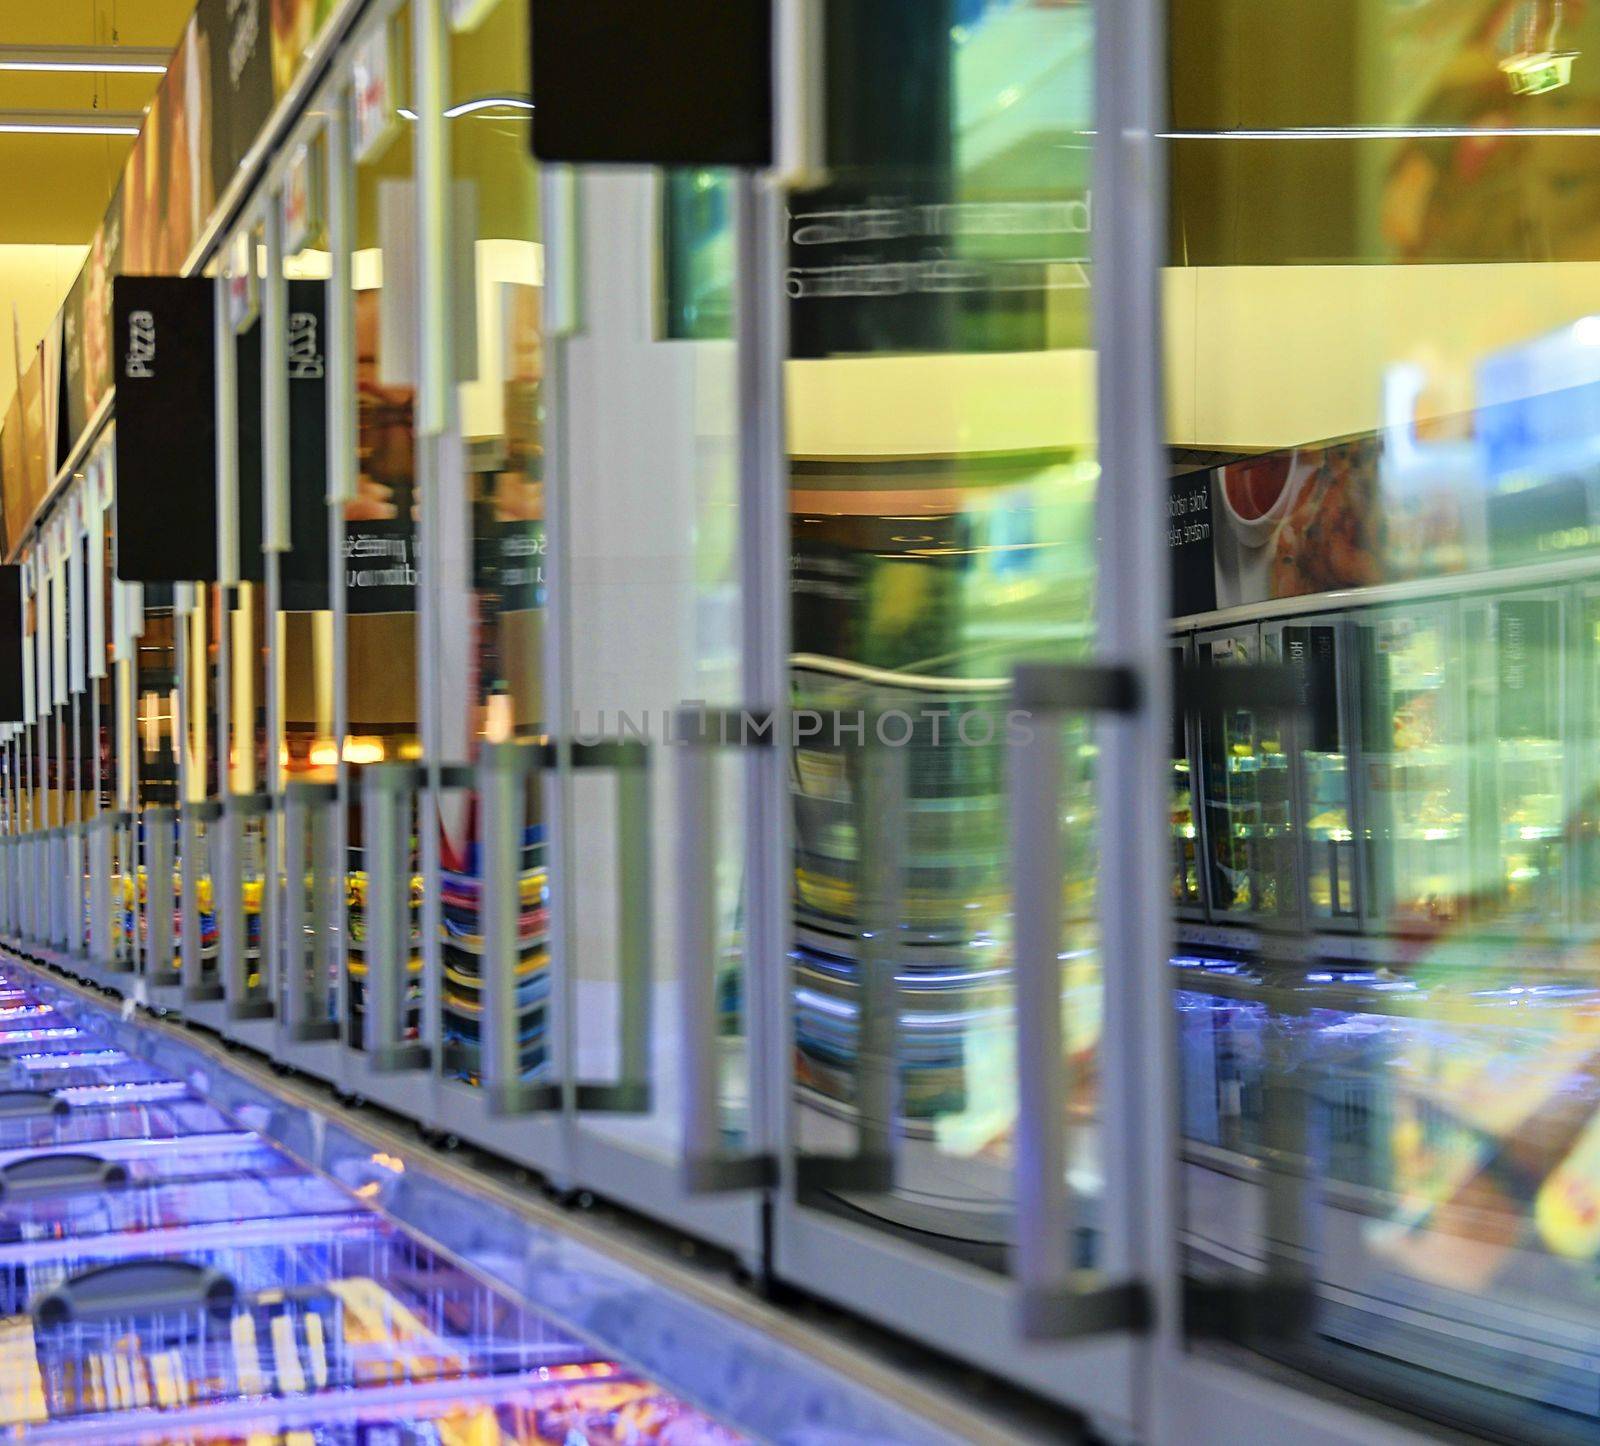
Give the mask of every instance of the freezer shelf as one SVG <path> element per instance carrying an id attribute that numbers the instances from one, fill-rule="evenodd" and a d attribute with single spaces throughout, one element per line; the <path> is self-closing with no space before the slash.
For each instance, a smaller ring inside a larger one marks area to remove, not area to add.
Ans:
<path id="1" fill-rule="evenodd" d="M 0 1210 L 0 1270 L 14 1262 L 18 1245 L 86 1240 L 103 1235 L 131 1236 L 137 1233 L 234 1222 L 244 1228 L 268 1220 L 355 1216 L 351 1195 L 330 1182 L 302 1173 L 117 1185 L 8 1200 Z"/>
<path id="2" fill-rule="evenodd" d="M 191 1098 L 157 1102 L 111 1103 L 73 1107 L 67 1114 L 0 1118 L 0 1167 L 14 1159 L 44 1149 L 102 1145 L 131 1147 L 132 1153 L 141 1153 L 164 1142 L 211 1136 L 215 1142 L 248 1140 L 255 1138 L 209 1104 Z"/>
<path id="3" fill-rule="evenodd" d="M 219 1443 L 484 1440 L 563 1443 L 730 1443 L 744 1439 L 383 1219 L 373 1208 L 399 1164 L 374 1157 L 374 1178 L 342 1185 L 306 1170 L 205 1102 L 185 1098 L 0 1118 L 0 1426 L 25 1430 L 30 1439 Z M 55 1107 L 47 1087 L 72 1080 L 62 1091 L 189 1088 L 149 1064 L 84 1036 L 41 1042 L 0 1064 L 41 1094 L 31 1103 Z"/>
<path id="4" fill-rule="evenodd" d="M 115 1436 L 86 1436 L 84 1420 L 30 1426 L 29 1441 L 115 1440 L 118 1446 L 321 1446 L 430 1445 L 441 1442 L 493 1442 L 497 1446 L 639 1446 L 734 1446 L 747 1439 L 713 1422 L 691 1406 L 614 1365 L 603 1363 L 573 1368 L 556 1368 L 513 1382 L 472 1380 L 374 1389 L 340 1400 L 256 1400 L 189 1409 L 141 1432 L 134 1417 L 118 1416 Z"/>

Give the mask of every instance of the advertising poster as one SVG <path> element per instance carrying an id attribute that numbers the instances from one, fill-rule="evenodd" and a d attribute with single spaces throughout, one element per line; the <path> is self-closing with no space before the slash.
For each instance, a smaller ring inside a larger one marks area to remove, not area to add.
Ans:
<path id="1" fill-rule="evenodd" d="M 53 475 L 47 468 L 47 420 L 45 415 L 42 352 L 36 347 L 19 386 L 22 411 L 22 431 L 25 473 L 25 512 L 21 515 L 24 522 L 32 516 L 44 498 Z"/>
<path id="2" fill-rule="evenodd" d="M 203 143 L 204 83 L 201 77 L 195 25 L 191 22 L 179 44 L 149 108 L 124 173 L 121 194 L 123 221 L 123 268 L 128 275 L 174 274 L 180 270 L 198 235 L 202 206 L 207 213 L 214 202 L 209 146 Z"/>
<path id="3" fill-rule="evenodd" d="M 109 393 L 112 383 L 111 346 L 112 282 L 123 269 L 123 208 L 120 186 L 91 244 L 84 295 L 84 326 L 85 405 L 90 418 Z"/>
<path id="4" fill-rule="evenodd" d="M 87 261 L 70 289 L 63 308 L 63 333 L 61 427 L 62 461 L 85 430 L 89 417 L 85 348 L 86 305 L 90 282 L 90 265 Z"/>
<path id="5" fill-rule="evenodd" d="M 274 99 L 271 48 L 267 10 L 269 0 L 201 0 L 195 19 L 195 43 L 199 70 L 209 99 L 202 111 L 208 121 L 209 169 L 214 198 L 220 198 L 270 114 Z"/>
<path id="6" fill-rule="evenodd" d="M 4 525 L 6 557 L 12 557 L 28 517 L 25 481 L 25 465 L 23 451 L 20 396 L 14 392 L 0 431 L 0 506 L 3 510 L 0 519 Z"/>
<path id="7" fill-rule="evenodd" d="M 1178 475 L 1169 486 L 1169 548 L 1173 570 L 1174 610 L 1180 616 L 1280 599 L 1369 586 L 1391 578 L 1386 509 L 1380 486 L 1380 446 L 1376 437 L 1262 454 L 1217 468 Z"/>
<path id="8" fill-rule="evenodd" d="M 1384 545 L 1383 516 L 1378 487 L 1377 442 L 1369 439 L 1323 447 L 1271 453 L 1221 468 L 1212 489 L 1218 606 L 1225 607 L 1371 585 L 1383 580 Z"/>
<path id="9" fill-rule="evenodd" d="M 288 91 L 308 52 L 336 4 L 336 0 L 270 0 L 270 31 L 271 75 L 274 97 L 280 97 Z"/>

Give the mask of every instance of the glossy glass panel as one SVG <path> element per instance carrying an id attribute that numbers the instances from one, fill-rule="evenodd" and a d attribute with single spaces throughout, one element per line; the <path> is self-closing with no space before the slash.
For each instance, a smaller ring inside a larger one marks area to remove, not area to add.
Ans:
<path id="1" fill-rule="evenodd" d="M 562 857 L 552 862 L 552 886 L 559 894 L 570 974 L 573 1070 L 595 1131 L 669 1159 L 677 1150 L 681 1069 L 675 919 L 680 894 L 671 841 L 676 810 L 669 732 L 677 709 L 696 703 L 733 709 L 741 705 L 737 357 L 731 336 L 675 340 L 663 322 L 667 214 L 681 178 L 671 171 L 610 167 L 577 172 L 563 220 L 578 258 L 578 326 L 561 347 L 556 398 L 563 427 L 562 468 L 548 480 L 562 521 L 554 567 L 563 578 L 559 735 L 576 745 L 563 756 Z M 745 1128 L 742 965 L 736 947 L 742 876 L 740 760 L 731 748 L 719 751 L 712 887 L 717 895 L 714 958 L 693 963 L 718 975 L 723 1012 L 716 1044 L 725 1129 L 739 1139 Z M 712 244 L 728 294 L 735 293 L 732 240 Z M 696 171 L 689 183 L 730 190 L 732 177 Z M 583 747 L 601 740 L 622 742 L 619 751 Z"/>
<path id="2" fill-rule="evenodd" d="M 805 721 L 792 743 L 797 1050 L 794 1086 L 803 1202 L 1002 1271 L 1011 1235 L 1017 1096 L 1007 786 L 1010 670 L 1022 660 L 1086 658 L 1094 637 L 1096 444 L 1089 238 L 1092 214 L 1093 10 L 1085 4 L 917 3 L 827 7 L 829 184 L 788 198 L 787 279 L 793 702 Z M 1060 813 L 1065 851 L 1062 1001 L 1070 1095 L 1060 1102 L 1075 1189 L 1097 1192 L 1095 1073 L 1101 1014 L 1096 929 L 1094 742 L 1086 720 L 1067 720 Z"/>
<path id="3" fill-rule="evenodd" d="M 379 28 L 389 47 L 389 90 L 382 106 L 349 129 L 353 175 L 353 235 L 350 239 L 357 399 L 356 496 L 343 507 L 342 570 L 345 640 L 342 760 L 353 767 L 421 759 L 417 593 L 417 556 L 420 498 L 415 425 L 419 336 L 416 148 L 403 79 L 410 74 L 412 15 L 403 5 Z M 352 770 L 347 791 L 349 1012 L 352 1043 L 364 1044 L 367 871 L 359 784 Z M 420 863 L 414 826 L 407 826 L 403 886 L 409 888 L 410 941 L 407 998 L 421 1003 Z M 422 1023 L 415 1008 L 406 1010 L 404 1032 L 415 1039 Z"/>
<path id="4" fill-rule="evenodd" d="M 545 733 L 545 462 L 546 356 L 543 327 L 545 264 L 537 170 L 529 155 L 532 102 L 526 93 L 527 7 L 512 0 L 477 7 L 452 33 L 446 108 L 451 185 L 454 356 L 461 469 L 449 473 L 440 585 L 445 754 L 475 764 L 483 744 L 531 743 Z M 548 1060 L 548 882 L 542 788 L 520 776 L 507 780 L 521 821 L 515 866 L 519 901 L 513 998 L 487 999 L 480 906 L 484 881 L 482 805 L 465 792 L 441 799 L 443 1056 L 446 1074 L 474 1085 L 482 1081 L 485 1016 L 507 1005 L 517 1012 L 518 1074 L 524 1080 L 540 1075 Z"/>
<path id="5" fill-rule="evenodd" d="M 1170 266 L 1164 287 L 1173 496 L 1179 638 L 1261 638 L 1256 664 L 1282 660 L 1294 702 L 1282 727 L 1292 786 L 1274 798 L 1275 822 L 1292 846 L 1251 862 L 1249 890 L 1213 895 L 1208 921 L 1177 920 L 1191 1324 L 1470 1431 L 1519 1440 L 1580 1439 L 1596 1430 L 1596 1373 L 1576 1345 L 1597 1250 L 1594 890 L 1596 467 L 1594 264 L 1600 260 L 1600 193 L 1592 184 L 1600 110 L 1600 14 L 1537 0 L 1496 7 L 1447 0 L 1267 10 L 1235 0 L 1171 0 Z M 1261 730 L 1244 740 L 1226 719 L 1200 784 L 1206 821 L 1267 806 L 1259 767 L 1244 792 L 1229 761 L 1241 741 L 1263 756 Z"/>

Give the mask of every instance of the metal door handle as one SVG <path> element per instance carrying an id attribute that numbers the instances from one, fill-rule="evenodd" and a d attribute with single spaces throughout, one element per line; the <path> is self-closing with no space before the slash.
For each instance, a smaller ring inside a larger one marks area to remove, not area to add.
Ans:
<path id="1" fill-rule="evenodd" d="M 337 803 L 337 786 L 332 783 L 298 779 L 287 783 L 284 796 L 285 874 L 283 1017 L 293 1039 L 303 1042 L 338 1038 L 338 1023 L 327 1011 L 327 989 L 331 974 L 328 958 L 331 906 L 329 891 L 339 883 L 336 861 L 332 856 L 332 811 Z"/>
<path id="2" fill-rule="evenodd" d="M 144 973 L 151 984 L 165 986 L 177 983 L 179 978 L 175 963 L 173 932 L 173 834 L 177 813 L 172 807 L 150 807 L 144 812 L 144 848 L 146 869 Z"/>
<path id="3" fill-rule="evenodd" d="M 1064 1032 L 1060 967 L 1063 861 L 1060 815 L 1062 723 L 1067 713 L 1136 712 L 1142 705 L 1138 676 L 1123 667 L 1020 665 L 1014 672 L 1013 707 L 1031 716 L 1031 731 L 1009 749 L 1017 1086 L 1015 1157 L 1016 1211 L 1014 1270 L 1022 1334 L 1029 1339 L 1061 1339 L 1146 1327 L 1151 1313 L 1145 1283 L 1131 1280 L 1092 1288 L 1079 1285 L 1073 1251 L 1077 1210 L 1066 1180 Z M 1108 1211 L 1132 1204 L 1108 1201 Z"/>
<path id="4" fill-rule="evenodd" d="M 410 976 L 410 850 L 413 799 L 420 781 L 420 771 L 414 763 L 395 761 L 367 765 L 361 775 L 364 847 L 367 880 L 365 930 L 365 1050 L 377 1070 L 392 1071 L 423 1068 L 430 1059 L 425 1045 L 404 1039 Z"/>
<path id="5" fill-rule="evenodd" d="M 619 1076 L 616 1081 L 575 1081 L 574 1098 L 580 1111 L 620 1114 L 647 1114 L 652 1107 L 651 1038 L 653 970 L 653 912 L 648 749 L 638 738 L 573 741 L 568 751 L 573 770 L 604 770 L 616 774 L 616 869 L 619 916 L 617 920 L 617 954 L 620 973 L 617 1030 Z M 558 746 L 550 743 L 547 756 L 554 761 Z"/>
<path id="6" fill-rule="evenodd" d="M 273 1014 L 272 1002 L 262 989 L 250 990 L 244 899 L 245 820 L 262 817 L 271 811 L 273 800 L 266 794 L 230 794 L 222 808 L 221 886 L 216 890 L 223 993 L 229 1016 L 236 1020 L 267 1018 Z M 264 936 L 257 972 L 264 979 L 267 973 Z"/>
<path id="7" fill-rule="evenodd" d="M 678 818 L 676 857 L 679 897 L 676 923 L 679 978 L 682 1136 L 684 1188 L 696 1194 L 768 1188 L 777 1182 L 777 1160 L 765 1153 L 730 1154 L 724 1147 L 717 1086 L 715 962 L 719 932 L 716 881 L 716 825 L 715 750 L 727 746 L 774 743 L 771 714 L 729 713 L 693 707 L 679 712 L 674 733 Z M 730 739 L 728 723 L 737 720 Z"/>
<path id="8" fill-rule="evenodd" d="M 532 779 L 538 776 L 548 757 L 543 745 L 509 742 L 482 746 L 478 768 L 482 850 L 480 911 L 482 950 L 481 1077 L 491 1113 L 508 1115 L 560 1108 L 561 1090 L 557 1084 L 532 1084 L 523 1078 L 521 1016 L 517 1000 L 518 967 L 521 959 L 521 888 L 526 795 Z M 546 995 L 545 1024 L 547 1059 L 553 1034 L 554 990 Z M 547 956 L 546 975 L 552 967 Z"/>
<path id="9" fill-rule="evenodd" d="M 179 950 L 184 999 L 192 1003 L 221 998 L 221 983 L 205 981 L 203 939 L 200 916 L 200 882 L 203 876 L 212 879 L 212 916 L 217 917 L 217 880 L 212 862 L 223 807 L 217 799 L 186 803 L 181 810 L 182 927 Z"/>

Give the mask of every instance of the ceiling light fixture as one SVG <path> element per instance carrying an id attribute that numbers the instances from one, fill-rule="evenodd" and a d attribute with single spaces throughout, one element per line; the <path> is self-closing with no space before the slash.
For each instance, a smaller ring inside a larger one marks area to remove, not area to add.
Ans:
<path id="1" fill-rule="evenodd" d="M 536 105 L 526 98 L 511 96 L 488 96 L 460 103 L 441 112 L 445 118 L 457 118 L 481 112 L 510 110 L 533 111 Z M 416 121 L 418 117 L 415 111 L 407 107 L 397 107 L 397 114 L 409 121 Z"/>
<path id="2" fill-rule="evenodd" d="M 88 136 L 136 136 L 140 133 L 137 127 L 101 125 L 55 125 L 0 122 L 0 134 L 61 135 Z"/>
<path id="3" fill-rule="evenodd" d="M 0 134 L 123 136 L 137 136 L 142 117 L 139 112 L 36 110 L 0 110 Z"/>
<path id="4" fill-rule="evenodd" d="M 95 73 L 163 74 L 167 70 L 168 52 L 158 48 L 110 46 L 18 46 L 0 45 L 0 71 Z"/>
<path id="5" fill-rule="evenodd" d="M 1567 137 L 1600 138 L 1600 126 L 1520 126 L 1498 127 L 1459 126 L 1415 127 L 1350 126 L 1271 129 L 1242 129 L 1209 131 L 1173 131 L 1158 133 L 1162 140 L 1200 140 L 1337 141 L 1357 139 L 1514 139 L 1538 137 L 1551 138 Z"/>
<path id="6" fill-rule="evenodd" d="M 461 103 L 445 110 L 443 114 L 449 119 L 491 109 L 533 110 L 536 106 L 529 100 L 518 97 L 502 96 L 504 97 L 487 97 Z"/>

